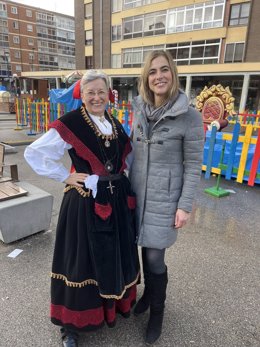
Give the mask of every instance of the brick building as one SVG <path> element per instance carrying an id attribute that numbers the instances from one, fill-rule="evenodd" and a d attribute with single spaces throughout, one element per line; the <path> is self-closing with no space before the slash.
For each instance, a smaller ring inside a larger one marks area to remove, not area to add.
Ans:
<path id="1" fill-rule="evenodd" d="M 75 69 L 75 23 L 73 17 L 10 1 L 0 1 L 0 84 L 8 86 L 15 78 L 19 78 L 23 72 L 69 70 Z"/>

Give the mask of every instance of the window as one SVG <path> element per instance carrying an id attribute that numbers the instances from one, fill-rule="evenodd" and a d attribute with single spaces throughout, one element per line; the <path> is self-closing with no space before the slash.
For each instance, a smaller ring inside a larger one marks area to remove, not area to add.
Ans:
<path id="1" fill-rule="evenodd" d="M 64 70 L 71 69 L 75 69 L 75 59 L 70 57 L 59 57 L 58 65 L 59 67 L 60 68 Z"/>
<path id="2" fill-rule="evenodd" d="M 29 53 L 28 55 L 29 61 L 32 61 L 30 62 L 34 61 L 34 53 Z"/>
<path id="3" fill-rule="evenodd" d="M 141 67 L 146 57 L 151 51 L 156 50 L 162 50 L 166 47 L 163 45 L 159 45 L 157 46 L 137 47 L 133 48 L 123 49 L 122 54 L 122 61 L 121 66 L 122 64 L 124 68 L 133 67 Z"/>
<path id="4" fill-rule="evenodd" d="M 0 47 L 5 47 L 9 49 L 9 43 L 8 45 L 9 39 L 8 34 L 0 34 Z"/>
<path id="5" fill-rule="evenodd" d="M 55 16 L 51 14 L 37 12 L 36 15 L 36 19 L 37 23 L 41 23 L 51 25 L 56 25 L 56 16 Z"/>
<path id="6" fill-rule="evenodd" d="M 0 19 L 0 26 L 3 27 L 7 28 L 8 24 L 7 26 L 7 21 L 2 19 Z"/>
<path id="7" fill-rule="evenodd" d="M 247 25 L 248 21 L 249 14 L 250 8 L 250 3 L 244 3 L 240 4 L 236 4 L 231 6 L 231 9 L 229 23 L 230 26 L 241 25 Z"/>
<path id="8" fill-rule="evenodd" d="M 13 28 L 17 30 L 18 28 L 19 30 L 19 25 L 18 21 L 13 21 Z"/>
<path id="9" fill-rule="evenodd" d="M 58 53 L 62 54 L 63 55 L 67 55 L 74 56 L 75 54 L 75 47 L 67 45 L 65 43 L 63 44 L 58 44 Z"/>
<path id="10" fill-rule="evenodd" d="M 136 16 L 133 20 L 132 25 L 132 34 L 133 32 L 132 37 L 134 38 L 138 37 L 142 37 L 143 27 L 143 18 L 137 17 Z"/>
<path id="11" fill-rule="evenodd" d="M 53 67 L 58 67 L 58 57 L 56 56 L 54 56 L 46 54 L 39 54 L 39 64 L 41 65 L 45 65 Z"/>
<path id="12" fill-rule="evenodd" d="M 92 3 L 88 4 L 85 4 L 85 19 L 91 19 L 92 17 Z"/>
<path id="13" fill-rule="evenodd" d="M 33 46 L 34 44 L 34 39 L 30 38 L 28 38 L 28 45 Z"/>
<path id="14" fill-rule="evenodd" d="M 187 6 L 174 8 L 168 11 L 168 22 L 167 33 L 183 32 L 187 31 L 198 30 L 204 28 L 210 28 L 223 26 L 224 10 L 225 4 L 225 0 L 216 0 L 207 2 L 195 4 Z"/>
<path id="15" fill-rule="evenodd" d="M 122 39 L 122 26 L 120 25 L 115 25 L 117 26 L 112 26 L 112 41 L 117 41 Z"/>
<path id="16" fill-rule="evenodd" d="M 62 28 L 67 30 L 71 30 L 74 31 L 75 29 L 75 24 L 74 20 L 69 19 L 67 18 L 63 18 L 56 16 L 56 25 L 58 28 Z"/>
<path id="17" fill-rule="evenodd" d="M 165 0 L 124 0 L 123 3 L 123 9 L 127 9 L 137 7 L 144 5 L 152 4 L 154 3 L 158 3 L 163 1 Z"/>
<path id="18" fill-rule="evenodd" d="M 0 3 L 0 11 L 6 11 L 6 4 L 2 3 Z"/>
<path id="19" fill-rule="evenodd" d="M 16 71 L 21 72 L 22 70 L 21 65 L 16 65 Z"/>
<path id="20" fill-rule="evenodd" d="M 241 43 L 235 43 L 227 44 L 226 47 L 224 62 L 226 63 L 241 62 L 243 61 L 244 48 L 244 44 L 243 42 Z"/>
<path id="21" fill-rule="evenodd" d="M 86 65 L 86 69 L 93 69 L 93 56 L 86 56 L 86 61 L 85 59 Z"/>
<path id="22" fill-rule="evenodd" d="M 165 34 L 166 20 L 166 11 L 161 11 L 159 12 L 155 12 L 143 15 L 125 18 L 123 21 L 123 38 L 126 39 L 146 36 L 150 36 L 162 34 Z"/>
<path id="23" fill-rule="evenodd" d="M 64 31 L 66 30 L 57 29 L 56 36 L 58 41 L 63 41 L 67 43 L 74 43 L 75 41 L 75 34 L 72 32 Z M 55 31 L 52 31 L 53 38 L 54 40 L 55 35 Z M 50 30 L 49 33 L 50 35 Z"/>
<path id="24" fill-rule="evenodd" d="M 177 65 L 188 65 L 209 64 L 213 64 L 217 63 L 219 59 L 220 45 L 220 40 L 218 39 L 216 40 L 206 40 L 190 42 L 183 42 L 176 44 L 166 44 L 166 48 L 172 56 L 175 61 Z"/>
<path id="25" fill-rule="evenodd" d="M 32 17 L 32 11 L 28 9 L 26 9 L 26 16 L 28 17 Z"/>
<path id="26" fill-rule="evenodd" d="M 18 44 L 20 43 L 20 39 L 19 36 L 13 36 L 13 43 Z"/>
<path id="27" fill-rule="evenodd" d="M 122 0 L 112 0 L 112 13 L 117 12 L 122 10 Z"/>
<path id="28" fill-rule="evenodd" d="M 88 45 L 93 45 L 93 34 L 92 30 L 89 30 L 85 31 L 85 43 L 88 47 Z"/>
<path id="29" fill-rule="evenodd" d="M 112 54 L 111 59 L 111 67 L 114 68 L 121 68 L 121 54 Z"/>
<path id="30" fill-rule="evenodd" d="M 14 52 L 14 56 L 16 59 L 20 59 L 21 56 L 20 51 L 16 51 Z"/>
<path id="31" fill-rule="evenodd" d="M 18 7 L 13 7 L 12 5 L 11 10 L 12 15 L 13 14 L 17 14 L 18 13 L 17 8 Z"/>
<path id="32" fill-rule="evenodd" d="M 142 0 L 143 4 L 144 5 L 156 3 L 163 1 L 164 0 Z"/>
<path id="33" fill-rule="evenodd" d="M 140 0 L 124 0 L 124 9 L 127 9 L 140 6 L 142 5 L 142 1 Z"/>
<path id="34" fill-rule="evenodd" d="M 32 32 L 33 30 L 33 26 L 31 24 L 27 24 L 27 30 L 28 32 Z"/>
<path id="35" fill-rule="evenodd" d="M 144 27 L 143 32 L 144 30 L 144 36 L 152 36 L 161 34 L 165 34 L 166 20 L 166 14 L 163 10 L 162 12 L 158 12 L 150 14 L 144 16 Z"/>

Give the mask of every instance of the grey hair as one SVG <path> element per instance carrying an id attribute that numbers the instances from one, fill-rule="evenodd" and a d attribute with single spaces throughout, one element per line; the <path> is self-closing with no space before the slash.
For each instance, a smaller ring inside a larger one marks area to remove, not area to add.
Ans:
<path id="1" fill-rule="evenodd" d="M 110 86 L 110 82 L 109 78 L 103 71 L 99 70 L 88 70 L 83 76 L 81 79 L 80 86 L 80 90 L 82 94 L 83 90 L 88 83 L 97 79 L 102 79 L 105 83 L 108 90 Z"/>

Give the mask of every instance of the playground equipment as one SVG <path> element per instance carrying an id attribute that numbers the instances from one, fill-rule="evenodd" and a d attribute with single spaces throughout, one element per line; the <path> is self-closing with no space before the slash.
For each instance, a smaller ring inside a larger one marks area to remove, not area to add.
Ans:
<path id="1" fill-rule="evenodd" d="M 220 173 L 218 173 L 216 185 L 212 187 L 204 189 L 205 192 L 216 197 L 221 197 L 229 195 L 228 191 L 223 189 L 220 187 L 221 171 L 222 167 L 221 167 L 224 155 L 225 144 L 225 140 L 222 145 L 220 160 L 218 166 L 219 170 L 220 168 Z M 209 148 L 207 161 L 206 168 L 205 179 L 209 179 L 211 171 L 212 162 L 213 158 L 214 148 L 216 137 L 217 128 L 215 125 L 212 127 L 212 131 L 209 144 Z"/>
<path id="2" fill-rule="evenodd" d="M 256 112 L 258 113 L 245 113 L 235 114 L 231 116 L 228 117 L 229 124 L 234 124 L 239 123 L 242 125 L 252 124 L 253 126 L 253 130 L 256 130 L 259 125 L 260 127 L 260 111 Z"/>
<path id="3" fill-rule="evenodd" d="M 222 176 L 224 175 L 227 180 L 237 177 L 237 182 L 241 183 L 248 180 L 248 185 L 253 186 L 255 183 L 260 184 L 260 167 L 259 163 L 260 153 L 260 122 L 260 112 L 257 114 L 241 114 L 229 116 L 229 122 L 233 128 L 233 132 L 229 133 L 225 132 L 218 132 L 215 126 L 212 127 L 212 132 L 207 131 L 204 148 L 204 157 L 202 170 L 207 172 L 207 179 L 213 173 Z M 17 112 L 17 125 L 29 125 L 29 130 L 28 135 L 34 135 L 38 133 L 42 133 L 48 130 L 49 124 L 67 112 L 66 104 L 52 103 L 44 101 L 33 102 L 30 100 L 17 100 L 16 108 Z M 133 119 L 132 103 L 128 102 L 115 100 L 115 103 L 109 103 L 107 109 L 112 114 L 123 124 L 125 130 L 129 135 Z M 209 143 L 212 135 L 213 137 L 210 152 L 209 149 Z M 219 192 L 219 178 L 215 189 Z M 223 158 L 220 157 L 223 149 Z M 117 108 L 115 107 L 116 102 Z"/>
<path id="4" fill-rule="evenodd" d="M 200 94 L 200 95 L 196 97 L 197 101 L 196 103 L 196 107 L 202 114 L 203 121 L 204 125 L 204 130 L 211 130 L 212 125 L 216 126 L 218 131 L 224 128 L 228 125 L 227 117 L 234 115 L 234 98 L 228 87 L 224 88 L 222 85 L 218 84 L 219 85 L 212 85 L 209 89 L 206 85 Z"/>
<path id="5" fill-rule="evenodd" d="M 206 171 L 205 178 L 209 178 L 211 173 L 219 175 L 224 175 L 226 180 L 229 180 L 234 177 L 238 183 L 243 183 L 243 181 L 248 181 L 248 186 L 254 186 L 255 183 L 260 183 L 260 126 L 251 124 L 241 124 L 237 122 L 234 127 L 232 133 L 216 133 L 216 130 L 214 129 L 206 134 L 206 139 L 204 147 L 204 157 L 202 170 Z M 252 135 L 254 126 L 257 130 L 257 136 Z M 241 128 L 245 128 L 245 134 L 240 134 Z"/>
<path id="6" fill-rule="evenodd" d="M 58 118 L 67 112 L 67 105 L 58 103 L 52 103 L 42 100 L 35 101 L 31 101 L 29 98 L 25 99 L 20 99 L 16 98 L 16 117 L 17 127 L 29 127 L 28 135 L 35 135 L 38 133 L 42 133 L 47 131 L 50 123 Z"/>

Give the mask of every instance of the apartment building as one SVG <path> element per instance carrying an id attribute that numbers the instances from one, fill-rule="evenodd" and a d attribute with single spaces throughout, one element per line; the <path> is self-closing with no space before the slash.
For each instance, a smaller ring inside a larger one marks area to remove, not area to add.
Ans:
<path id="1" fill-rule="evenodd" d="M 10 82 L 12 83 L 25 72 L 61 70 L 71 70 L 75 69 L 75 22 L 73 17 L 10 1 L 0 1 L 0 84 L 10 87 Z M 27 86 L 21 86 L 22 90 Z"/>
<path id="2" fill-rule="evenodd" d="M 118 90 L 120 99 L 130 99 L 137 94 L 137 79 L 146 56 L 150 51 L 158 49 L 168 50 L 177 64 L 182 87 L 188 95 L 192 104 L 196 95 L 206 86 L 221 83 L 224 87 L 229 86 L 236 99 L 235 103 L 236 109 L 241 111 L 250 106 L 251 109 L 260 109 L 260 41 L 258 37 L 260 30 L 260 0 L 124 0 L 76 0 L 75 4 L 76 64 L 77 69 L 101 68 L 111 76 L 113 88 Z"/>

